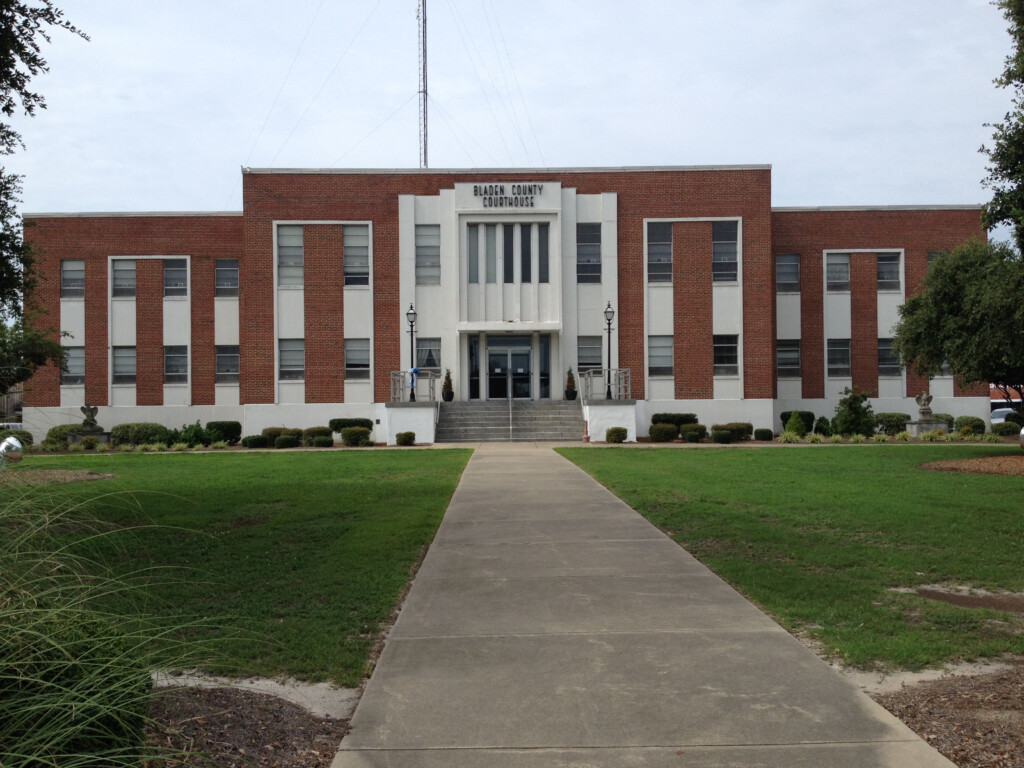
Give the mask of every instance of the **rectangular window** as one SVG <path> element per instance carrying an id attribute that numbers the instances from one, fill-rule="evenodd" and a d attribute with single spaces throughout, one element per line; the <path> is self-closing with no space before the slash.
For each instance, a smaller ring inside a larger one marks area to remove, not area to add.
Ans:
<path id="1" fill-rule="evenodd" d="M 521 230 L 521 283 L 532 283 L 532 224 L 522 224 L 520 228 Z"/>
<path id="2" fill-rule="evenodd" d="M 134 297 L 136 294 L 136 273 L 135 260 L 131 259 L 115 259 L 112 263 L 112 296 L 117 297 Z"/>
<path id="3" fill-rule="evenodd" d="M 61 260 L 61 298 L 75 298 L 84 296 L 84 260 Z"/>
<path id="4" fill-rule="evenodd" d="M 881 253 L 877 254 L 877 287 L 879 291 L 898 291 L 901 289 L 900 270 L 900 254 L 898 253 Z"/>
<path id="5" fill-rule="evenodd" d="M 827 290 L 837 292 L 849 291 L 850 287 L 849 283 L 850 277 L 850 253 L 829 253 L 826 257 L 826 276 Z"/>
<path id="6" fill-rule="evenodd" d="M 467 282 L 470 284 L 479 284 L 479 225 L 475 224 L 469 224 L 467 230 Z"/>
<path id="7" fill-rule="evenodd" d="M 880 338 L 878 341 L 878 370 L 879 376 L 897 377 L 901 375 L 901 366 L 899 356 L 892 346 L 892 339 L 886 338 Z"/>
<path id="8" fill-rule="evenodd" d="M 738 278 L 738 221 L 717 221 L 712 223 L 712 279 L 716 282 L 736 282 Z"/>
<path id="9" fill-rule="evenodd" d="M 800 257 L 796 254 L 779 254 L 775 256 L 776 270 L 776 287 L 777 293 L 800 293 Z"/>
<path id="10" fill-rule="evenodd" d="M 579 336 L 577 344 L 578 354 L 577 370 L 581 373 L 590 370 L 602 368 L 602 336 Z"/>
<path id="11" fill-rule="evenodd" d="M 851 366 L 850 343 L 850 339 L 828 339 L 827 344 L 827 375 L 830 377 L 849 377 L 851 374 Z"/>
<path id="12" fill-rule="evenodd" d="M 577 283 L 601 283 L 601 224 L 586 223 L 577 225 L 576 230 L 577 254 Z"/>
<path id="13" fill-rule="evenodd" d="M 440 338 L 417 338 L 416 343 L 416 353 L 417 368 L 423 370 L 430 370 L 440 374 L 441 362 L 441 342 Z"/>
<path id="14" fill-rule="evenodd" d="M 648 352 L 649 356 L 648 375 L 653 376 L 671 376 L 673 372 L 673 341 L 672 336 L 648 336 Z"/>
<path id="15" fill-rule="evenodd" d="M 304 339 L 279 339 L 279 377 L 280 381 L 293 380 L 304 380 Z"/>
<path id="16" fill-rule="evenodd" d="M 112 384 L 132 384 L 136 383 L 136 347 L 112 347 Z"/>
<path id="17" fill-rule="evenodd" d="M 344 225 L 343 230 L 343 258 L 344 286 L 369 286 L 369 225 Z"/>
<path id="18" fill-rule="evenodd" d="M 217 345 L 215 349 L 215 383 L 237 383 L 239 379 L 239 345 Z"/>
<path id="19" fill-rule="evenodd" d="M 163 259 L 163 288 L 165 297 L 174 296 L 187 296 L 187 261 L 184 259 Z"/>
<path id="20" fill-rule="evenodd" d="M 187 346 L 164 346 L 164 384 L 181 383 L 187 383 L 188 377 L 188 350 Z"/>
<path id="21" fill-rule="evenodd" d="M 238 271 L 238 259 L 215 259 L 215 296 L 224 297 L 237 297 L 239 284 Z"/>
<path id="22" fill-rule="evenodd" d="M 303 227 L 299 225 L 279 225 L 278 230 L 278 286 L 303 286 L 304 255 L 303 248 Z"/>
<path id="23" fill-rule="evenodd" d="M 660 223 L 652 222 L 647 224 L 647 233 L 648 237 L 647 248 L 648 282 L 672 282 L 672 223 Z"/>
<path id="24" fill-rule="evenodd" d="M 713 375 L 718 376 L 731 376 L 738 375 L 738 335 L 713 335 Z"/>
<path id="25" fill-rule="evenodd" d="M 545 223 L 538 224 L 538 282 L 544 284 L 549 282 L 549 224 Z"/>
<path id="26" fill-rule="evenodd" d="M 370 379 L 370 339 L 345 339 L 344 345 L 345 365 L 345 379 Z"/>
<path id="27" fill-rule="evenodd" d="M 415 225 L 415 276 L 417 285 L 440 285 L 440 226 L 436 224 Z"/>
<path id="28" fill-rule="evenodd" d="M 514 224 L 504 224 L 502 227 L 503 251 L 503 280 L 505 284 L 510 284 L 514 283 Z"/>
<path id="29" fill-rule="evenodd" d="M 64 369 L 62 370 L 61 381 L 61 385 L 79 385 L 84 384 L 85 366 L 85 352 L 84 347 L 66 347 L 67 352 Z"/>
<path id="30" fill-rule="evenodd" d="M 484 225 L 485 237 L 485 275 L 486 283 L 491 284 L 496 284 L 496 224 Z"/>
<path id="31" fill-rule="evenodd" d="M 777 378 L 801 378 L 801 367 L 800 344 L 800 340 L 777 340 Z"/>

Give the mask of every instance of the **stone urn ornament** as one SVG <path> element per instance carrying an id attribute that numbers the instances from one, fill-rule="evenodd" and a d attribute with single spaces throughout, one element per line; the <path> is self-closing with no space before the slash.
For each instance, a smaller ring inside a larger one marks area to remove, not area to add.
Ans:
<path id="1" fill-rule="evenodd" d="M 85 405 L 79 409 L 85 417 L 80 430 L 82 434 L 86 434 L 102 432 L 102 428 L 97 423 L 96 417 L 99 409 L 95 406 Z"/>
<path id="2" fill-rule="evenodd" d="M 932 410 L 930 406 L 933 399 L 933 396 L 927 392 L 923 392 L 915 398 L 915 399 L 919 407 L 919 419 L 930 419 L 932 416 Z"/>

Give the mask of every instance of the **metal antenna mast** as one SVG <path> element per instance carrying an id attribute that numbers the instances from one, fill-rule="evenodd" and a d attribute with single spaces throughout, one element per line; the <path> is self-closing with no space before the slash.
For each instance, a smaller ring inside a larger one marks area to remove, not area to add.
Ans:
<path id="1" fill-rule="evenodd" d="M 428 96 L 427 85 L 427 0 L 421 0 L 417 11 L 418 21 L 420 86 L 419 91 L 419 125 L 420 133 L 419 160 L 420 168 L 424 169 L 428 167 L 428 107 L 427 100 Z"/>

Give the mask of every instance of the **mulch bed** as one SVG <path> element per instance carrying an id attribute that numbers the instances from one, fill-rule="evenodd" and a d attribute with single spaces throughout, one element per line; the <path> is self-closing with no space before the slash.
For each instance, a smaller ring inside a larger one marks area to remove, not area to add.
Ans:
<path id="1" fill-rule="evenodd" d="M 922 469 L 953 472 L 1007 475 L 1024 475 L 1024 450 L 1020 454 L 1013 455 L 979 458 L 951 461 L 939 461 L 931 462 L 921 465 Z"/>

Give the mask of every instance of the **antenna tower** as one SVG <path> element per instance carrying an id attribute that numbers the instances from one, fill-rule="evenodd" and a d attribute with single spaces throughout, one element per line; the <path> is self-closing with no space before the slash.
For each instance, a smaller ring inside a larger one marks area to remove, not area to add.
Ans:
<path id="1" fill-rule="evenodd" d="M 419 97 L 419 128 L 420 132 L 419 151 L 419 164 L 421 169 L 428 168 L 428 107 L 427 100 L 428 96 L 427 85 L 427 0 L 421 0 L 417 12 L 418 21 L 419 53 L 419 74 L 420 78 Z"/>

